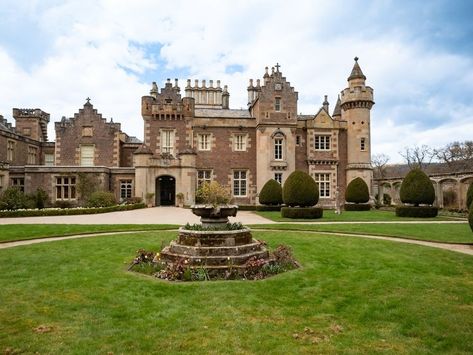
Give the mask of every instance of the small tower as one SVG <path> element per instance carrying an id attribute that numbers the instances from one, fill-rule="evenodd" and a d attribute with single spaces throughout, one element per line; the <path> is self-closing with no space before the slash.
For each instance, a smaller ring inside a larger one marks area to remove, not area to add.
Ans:
<path id="1" fill-rule="evenodd" d="M 50 115 L 40 109 L 25 109 L 13 108 L 13 116 L 16 122 L 16 132 L 37 141 L 45 142 L 48 141 L 47 132 L 47 126 L 50 119 Z"/>
<path id="2" fill-rule="evenodd" d="M 369 187 L 371 193 L 372 181 L 371 154 L 370 119 L 370 111 L 374 103 L 373 98 L 373 89 L 365 84 L 366 77 L 363 73 L 358 63 L 358 57 L 354 57 L 355 63 L 348 79 L 348 87 L 341 91 L 341 119 L 347 122 L 347 166 L 346 170 L 347 184 L 352 180 L 357 177 L 363 178 Z"/>

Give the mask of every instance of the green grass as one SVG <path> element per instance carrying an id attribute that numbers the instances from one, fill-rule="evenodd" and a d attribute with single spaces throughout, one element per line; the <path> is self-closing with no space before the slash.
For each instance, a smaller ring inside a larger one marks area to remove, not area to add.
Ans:
<path id="1" fill-rule="evenodd" d="M 303 268 L 260 281 L 252 282 L 239 281 L 190 283 L 169 283 L 124 271 L 138 248 L 157 249 L 161 242 L 175 237 L 176 232 L 152 232 L 61 241 L 0 250 L 0 352 L 7 349 L 27 353 L 71 353 L 78 354 L 99 353 L 216 354 L 220 353 L 311 354 L 315 353 L 464 354 L 473 352 L 473 257 L 431 248 L 384 241 L 283 232 L 254 232 L 255 238 L 264 239 L 273 247 L 280 243 L 290 244 Z M 50 327 L 51 331 L 43 333 L 34 331 L 40 326 Z"/>
<path id="2" fill-rule="evenodd" d="M 176 225 L 128 225 L 124 224 L 110 225 L 90 225 L 68 224 L 11 224 L 7 225 L 0 225 L 0 242 L 4 242 L 18 240 L 25 240 L 39 238 L 53 237 L 87 233 L 104 232 L 129 231 L 158 230 L 177 228 L 179 227 Z"/>
<path id="3" fill-rule="evenodd" d="M 393 211 L 380 210 L 362 211 L 344 211 L 339 215 L 335 214 L 335 210 L 324 210 L 323 218 L 314 220 L 282 218 L 280 211 L 256 211 L 255 213 L 261 216 L 277 222 L 292 222 L 301 221 L 305 222 L 310 221 L 322 222 L 331 221 L 337 221 L 341 222 L 352 221 L 398 221 L 421 220 L 451 220 L 451 218 L 440 216 L 433 218 L 421 218 L 423 219 L 415 218 L 397 217 Z"/>
<path id="4" fill-rule="evenodd" d="M 395 237 L 411 239 L 415 239 L 438 242 L 453 243 L 460 243 L 473 244 L 473 234 L 468 223 L 456 224 L 384 224 L 380 223 L 368 224 L 353 224 L 341 223 L 339 224 L 285 224 L 251 225 L 251 229 L 303 230 L 322 232 L 341 232 Z"/>

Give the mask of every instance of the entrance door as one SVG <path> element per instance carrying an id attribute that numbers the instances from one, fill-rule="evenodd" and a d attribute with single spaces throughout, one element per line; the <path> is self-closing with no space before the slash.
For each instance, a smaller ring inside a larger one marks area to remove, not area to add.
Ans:
<path id="1" fill-rule="evenodd" d="M 175 181 L 174 177 L 170 176 L 159 176 L 156 181 L 156 192 L 157 190 L 156 199 L 156 205 L 167 206 L 175 206 Z"/>

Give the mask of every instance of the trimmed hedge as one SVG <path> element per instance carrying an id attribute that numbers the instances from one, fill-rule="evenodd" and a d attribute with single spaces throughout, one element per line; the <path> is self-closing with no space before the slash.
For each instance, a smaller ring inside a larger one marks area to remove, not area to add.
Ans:
<path id="1" fill-rule="evenodd" d="M 316 205 L 319 199 L 319 193 L 317 184 L 310 175 L 297 169 L 296 171 L 292 172 L 286 180 L 283 187 L 283 200 L 286 205 L 292 207 L 298 206 L 303 207 L 308 207 Z"/>
<path id="2" fill-rule="evenodd" d="M 281 215 L 283 218 L 304 219 L 315 219 L 322 218 L 323 214 L 323 209 L 315 207 L 295 207 L 297 208 L 289 207 L 281 207 Z"/>
<path id="3" fill-rule="evenodd" d="M 403 203 L 412 204 L 416 206 L 423 204 L 431 205 L 435 200 L 435 191 L 432 183 L 427 175 L 421 170 L 417 168 L 413 168 L 405 177 L 401 185 L 400 192 L 400 198 Z"/>
<path id="4" fill-rule="evenodd" d="M 468 219 L 471 230 L 473 231 L 473 208 L 471 208 L 468 215 Z"/>
<path id="5" fill-rule="evenodd" d="M 255 205 L 238 205 L 238 211 L 255 211 L 257 209 Z"/>
<path id="6" fill-rule="evenodd" d="M 122 205 L 118 205 L 110 207 L 94 208 L 82 208 L 60 209 L 53 209 L 31 210 L 0 211 L 0 218 L 15 217 L 22 217 L 45 216 L 70 215 L 94 214 L 111 212 L 132 210 L 136 209 L 145 208 L 146 206 L 143 202 L 138 204 Z"/>
<path id="7" fill-rule="evenodd" d="M 469 210 L 473 201 L 473 183 L 471 183 L 467 191 L 466 200 L 466 206 L 468 210 Z"/>
<path id="8" fill-rule="evenodd" d="M 357 203 L 355 204 L 345 204 L 344 207 L 345 211 L 366 211 L 370 210 L 372 206 L 369 204 L 361 203 Z"/>
<path id="9" fill-rule="evenodd" d="M 425 218 L 429 218 L 436 217 L 438 214 L 438 208 L 433 206 L 397 206 L 395 210 L 396 216 L 401 217 L 410 217 Z"/>
<path id="10" fill-rule="evenodd" d="M 112 192 L 106 191 L 94 191 L 90 196 L 87 201 L 86 207 L 110 207 L 116 205 L 117 202 L 115 196 Z"/>
<path id="11" fill-rule="evenodd" d="M 281 205 L 276 205 L 278 206 L 272 205 L 258 205 L 257 207 L 256 205 L 256 210 L 259 211 L 280 211 L 282 207 Z"/>
<path id="12" fill-rule="evenodd" d="M 358 203 L 365 203 L 369 201 L 369 190 L 367 185 L 365 181 L 361 178 L 357 177 L 348 184 L 345 194 L 345 199 L 347 202 Z"/>
<path id="13" fill-rule="evenodd" d="M 282 188 L 280 184 L 274 179 L 269 179 L 265 184 L 261 190 L 259 196 L 259 200 L 260 204 L 265 205 L 280 205 L 283 203 L 282 196 Z"/>

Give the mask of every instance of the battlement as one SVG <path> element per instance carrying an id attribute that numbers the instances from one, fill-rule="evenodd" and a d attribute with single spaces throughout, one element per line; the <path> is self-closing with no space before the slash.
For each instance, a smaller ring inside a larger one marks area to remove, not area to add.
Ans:
<path id="1" fill-rule="evenodd" d="M 344 110 L 355 107 L 365 107 L 370 109 L 374 103 L 373 98 L 373 89 L 368 86 L 357 86 L 353 87 L 347 88 L 341 91 L 340 100 L 341 98 L 341 105 Z"/>
<path id="2" fill-rule="evenodd" d="M 38 118 L 48 123 L 50 119 L 50 114 L 45 112 L 40 109 L 15 108 L 13 108 L 13 116 L 15 119 L 20 118 Z"/>

